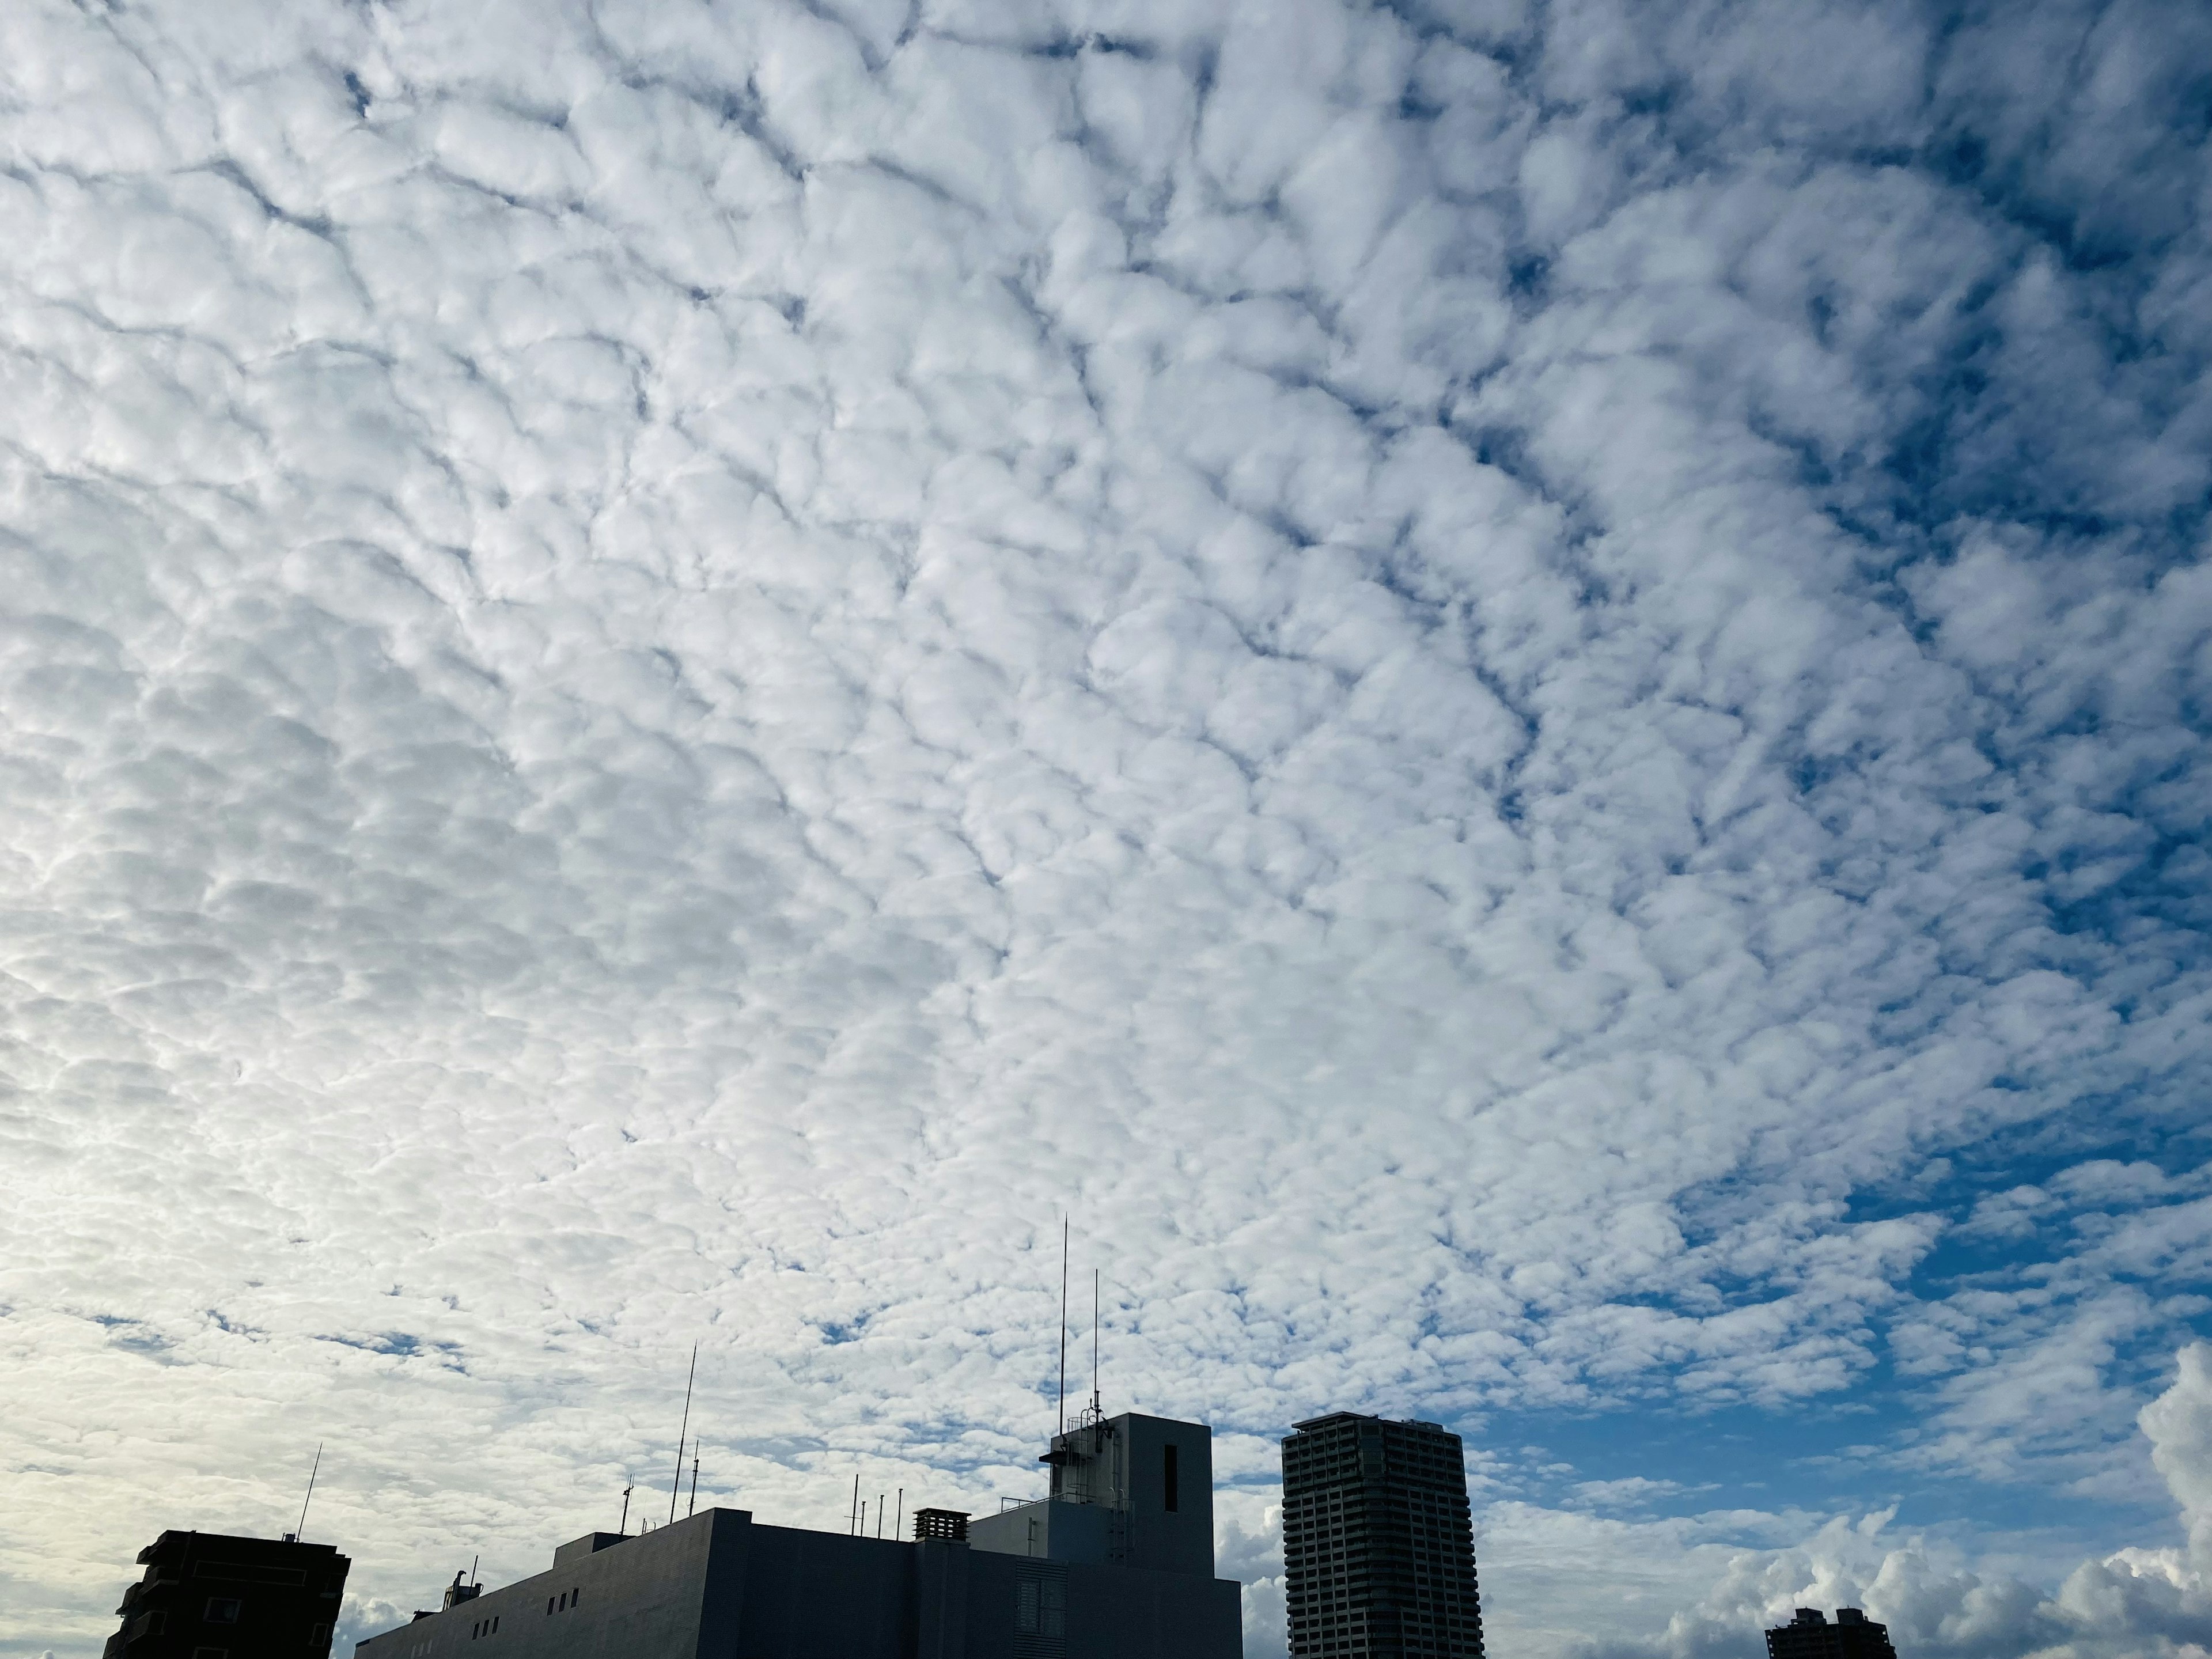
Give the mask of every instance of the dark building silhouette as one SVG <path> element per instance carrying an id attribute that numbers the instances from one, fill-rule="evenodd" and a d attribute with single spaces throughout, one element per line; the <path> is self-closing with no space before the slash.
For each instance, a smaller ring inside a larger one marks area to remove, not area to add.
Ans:
<path id="1" fill-rule="evenodd" d="M 1282 1445 L 1286 1601 L 1292 1659 L 1483 1659 L 1484 1644 L 1462 1441 L 1439 1425 L 1340 1413 L 1300 1423 Z"/>
<path id="2" fill-rule="evenodd" d="M 981 1518 L 934 1508 L 916 1511 L 912 1540 L 765 1526 L 743 1510 L 714 1508 L 639 1535 L 594 1533 L 558 1547 L 548 1571 L 448 1605 L 356 1645 L 356 1659 L 1240 1659 L 1241 1586 L 1213 1577 L 1210 1431 L 1205 1425 L 1128 1415 L 1109 1420 L 1088 1413 L 1079 1426 L 1054 1439 L 1050 1496 Z"/>
<path id="3" fill-rule="evenodd" d="M 105 1659 L 325 1659 L 350 1562 L 332 1546 L 172 1530 L 140 1552 L 137 1559 L 147 1569 L 141 1581 L 128 1587 L 118 1611 L 124 1624 L 104 1648 Z"/>
<path id="4" fill-rule="evenodd" d="M 1790 1624 L 1766 1631 L 1765 1638 L 1769 1659 L 1897 1659 L 1885 1626 L 1868 1620 L 1861 1608 L 1838 1607 L 1832 1626 L 1819 1609 L 1798 1607 Z"/>

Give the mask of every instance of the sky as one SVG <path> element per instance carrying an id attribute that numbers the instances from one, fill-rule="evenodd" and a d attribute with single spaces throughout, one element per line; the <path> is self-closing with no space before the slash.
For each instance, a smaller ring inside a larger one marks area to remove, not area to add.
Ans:
<path id="1" fill-rule="evenodd" d="M 157 1531 L 289 1531 L 322 1449 L 307 1533 L 353 1559 L 338 1650 L 406 1616 L 478 1555 L 488 1583 L 539 1571 L 556 1542 L 665 1504 L 693 1343 L 701 1497 L 783 1525 L 842 1527 L 853 1490 L 963 1509 L 1033 1493 L 1054 1412 L 1061 1220 L 1071 1226 L 1078 1394 L 1097 1270 L 1104 1403 L 1214 1425 L 1220 1571 L 1244 1582 L 1247 1659 L 1284 1653 L 1277 1440 L 1332 1408 L 1441 1420 L 1465 1437 L 1491 1651 L 1500 1659 L 1749 1659 L 1791 1607 L 1863 1605 L 1911 1659 L 2181 1659 L 2212 1647 L 2212 11 L 2199 3 L 1206 0 L 485 0 L 479 4 L 16 0 L 0 13 L 0 1656 L 91 1656 Z"/>

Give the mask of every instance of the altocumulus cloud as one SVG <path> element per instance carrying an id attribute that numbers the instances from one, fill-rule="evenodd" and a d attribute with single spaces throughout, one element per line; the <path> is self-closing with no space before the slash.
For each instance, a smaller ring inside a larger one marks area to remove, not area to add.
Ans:
<path id="1" fill-rule="evenodd" d="M 0 1651 L 88 1654 L 150 1527 L 283 1528 L 316 1439 L 331 1444 L 310 1529 L 356 1555 L 349 1636 L 399 1615 L 472 1552 L 512 1574 L 666 1470 L 684 1352 L 700 1336 L 706 1486 L 772 1519 L 835 1526 L 851 1483 L 974 1505 L 1023 1489 L 1049 1413 L 1057 1215 L 1105 1270 L 1109 1395 L 1220 1425 L 1224 1567 L 1248 1580 L 1249 1652 L 1282 1643 L 1270 1437 L 1322 1406 L 1442 1417 L 1469 1434 L 1499 1650 L 1751 1655 L 1760 1620 L 1803 1598 L 1860 1597 L 1923 1656 L 2169 1655 L 2212 1638 L 2207 1164 L 2212 270 L 2206 229 L 2212 17 L 2199 5 L 874 4 L 25 4 L 0 13 L 0 1123 L 8 1504 L 0 1519 Z"/>

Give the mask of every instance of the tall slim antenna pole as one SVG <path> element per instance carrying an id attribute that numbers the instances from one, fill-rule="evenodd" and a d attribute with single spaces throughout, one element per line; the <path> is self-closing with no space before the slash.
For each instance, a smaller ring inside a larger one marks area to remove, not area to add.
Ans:
<path id="1" fill-rule="evenodd" d="M 897 1506 L 896 1510 L 892 1532 L 892 1535 L 896 1540 L 902 1528 L 903 1510 L 903 1490 L 901 1486 L 897 1491 Z"/>
<path id="2" fill-rule="evenodd" d="M 625 1486 L 623 1492 L 623 1503 L 622 1519 L 619 1524 L 619 1529 L 622 1535 L 627 1536 L 627 1512 L 635 1487 L 633 1483 Z"/>
<path id="3" fill-rule="evenodd" d="M 1066 1335 L 1066 1310 L 1068 1279 L 1068 1219 L 1063 1217 L 1063 1269 L 1060 1305 L 1060 1363 L 1054 1439 L 1065 1430 L 1064 1407 Z"/>
<path id="4" fill-rule="evenodd" d="M 1094 1418 L 1103 1418 L 1099 1387 L 1099 1270 L 1094 1267 L 1093 1322 L 1093 1389 L 1091 1403 Z"/>
<path id="5" fill-rule="evenodd" d="M 875 1536 L 879 1539 L 883 1536 L 884 1523 L 882 1519 L 881 1510 L 884 1494 L 879 1494 L 877 1508 L 877 1531 Z"/>
<path id="6" fill-rule="evenodd" d="M 692 1388 L 696 1376 L 696 1368 L 698 1343 L 695 1340 L 690 1373 L 687 1376 L 687 1389 L 669 1510 L 669 1520 L 672 1524 L 675 1517 L 676 1506 L 682 1483 L 684 1450 L 688 1434 L 688 1413 L 692 1396 Z"/>
<path id="7" fill-rule="evenodd" d="M 700 1460 L 695 1444 L 692 1466 L 690 1501 L 686 1510 L 687 1517 L 696 1513 L 696 1509 Z"/>
<path id="8" fill-rule="evenodd" d="M 319 1472 L 320 1454 L 324 1444 L 319 1443 L 311 1470 L 311 1474 L 295 1536 L 296 1540 L 303 1537 L 304 1520 Z"/>
<path id="9" fill-rule="evenodd" d="M 858 1517 L 860 1514 L 860 1474 L 856 1471 L 854 1485 L 854 1494 L 848 1513 L 848 1535 L 858 1529 Z"/>

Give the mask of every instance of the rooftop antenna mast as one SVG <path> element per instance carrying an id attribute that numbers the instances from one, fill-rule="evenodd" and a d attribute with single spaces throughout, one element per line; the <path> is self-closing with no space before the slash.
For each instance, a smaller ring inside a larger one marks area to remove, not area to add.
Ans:
<path id="1" fill-rule="evenodd" d="M 1100 1276 L 1099 1270 L 1094 1267 L 1093 1304 L 1093 1386 L 1091 1401 L 1091 1413 L 1094 1422 L 1103 1420 L 1099 1386 L 1099 1293 Z"/>
<path id="2" fill-rule="evenodd" d="M 1069 1220 L 1063 1216 L 1063 1267 L 1060 1305 L 1060 1361 L 1054 1438 L 1066 1431 L 1064 1413 L 1066 1346 L 1066 1312 L 1068 1282 L 1068 1255 Z"/>
<path id="3" fill-rule="evenodd" d="M 669 1510 L 669 1522 L 673 1523 L 678 1495 L 682 1486 L 684 1450 L 688 1436 L 688 1416 L 696 1371 L 698 1342 L 695 1340 L 690 1373 L 687 1376 L 687 1389 Z"/>
<path id="4" fill-rule="evenodd" d="M 320 1454 L 324 1444 L 319 1442 L 300 1517 L 293 1537 L 295 1541 L 303 1536 L 305 1517 L 319 1472 Z"/>
<path id="5" fill-rule="evenodd" d="M 622 1519 L 619 1524 L 621 1534 L 627 1537 L 627 1513 L 634 1489 L 634 1483 L 626 1485 L 623 1491 L 623 1503 Z"/>

